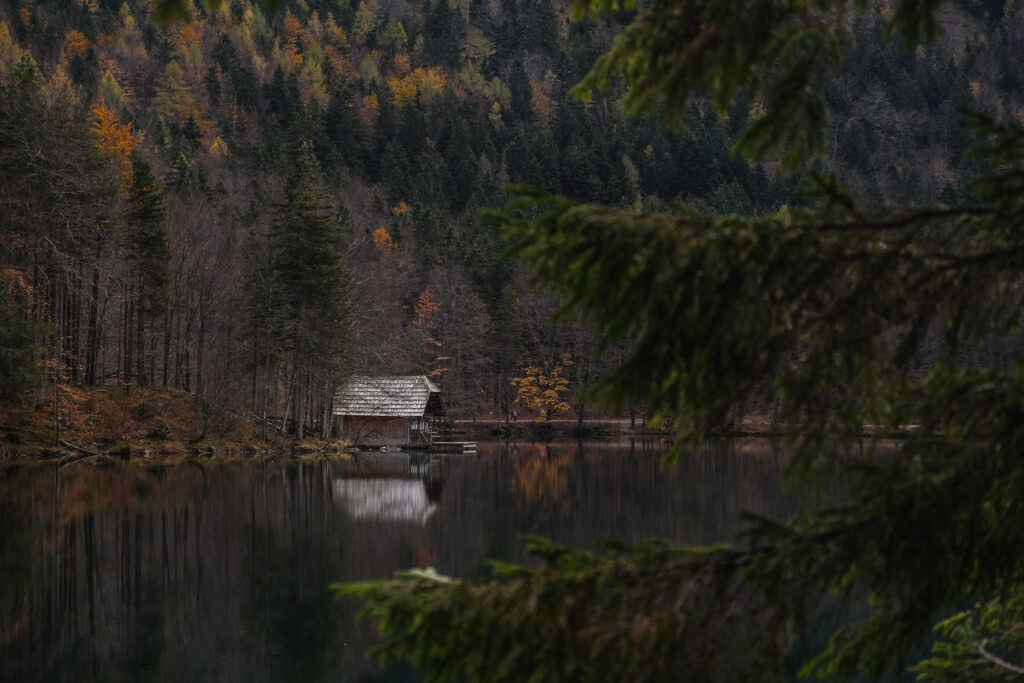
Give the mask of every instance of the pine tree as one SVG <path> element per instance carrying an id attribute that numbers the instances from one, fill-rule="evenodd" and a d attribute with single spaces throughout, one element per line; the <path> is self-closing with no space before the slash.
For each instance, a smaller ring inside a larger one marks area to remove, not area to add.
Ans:
<path id="1" fill-rule="evenodd" d="M 0 298 L 0 376 L 4 376 L 4 382 L 0 383 L 0 399 L 9 401 L 23 399 L 25 391 L 39 387 L 43 379 L 42 362 L 44 348 L 41 342 L 45 327 L 34 321 L 21 316 L 16 307 L 10 305 L 4 298 Z"/>
<path id="2" fill-rule="evenodd" d="M 276 214 L 267 239 L 264 266 L 250 276 L 254 316 L 267 331 L 267 347 L 261 350 L 265 358 L 280 358 L 286 367 L 288 407 L 298 437 L 302 439 L 306 425 L 316 425 L 325 435 L 330 419 L 326 410 L 349 364 L 348 287 L 349 277 L 342 259 L 342 251 L 345 241 L 344 227 L 327 201 L 319 180 L 319 168 L 310 142 L 304 141 L 293 153 L 284 190 L 284 202 L 274 208 Z"/>
<path id="3" fill-rule="evenodd" d="M 795 425 L 788 478 L 811 488 L 822 477 L 846 470 L 853 481 L 850 501 L 829 510 L 809 504 L 787 522 L 753 518 L 736 545 L 680 549 L 659 541 L 591 553 L 531 538 L 539 568 L 495 563 L 489 578 L 454 581 L 427 570 L 337 589 L 366 600 L 365 614 L 381 626 L 383 659 L 407 658 L 430 680 L 544 681 L 791 680 L 796 672 L 830 679 L 898 673 L 938 619 L 960 604 L 983 602 L 939 626 L 943 640 L 919 672 L 946 680 L 1011 680 L 1023 670 L 1020 625 L 1024 620 L 1024 462 L 1024 360 L 1019 353 L 1005 369 L 965 364 L 961 353 L 1019 330 L 1024 276 L 1024 244 L 1018 227 L 1024 219 L 1024 125 L 973 114 L 964 121 L 980 141 L 970 153 L 985 169 L 970 187 L 978 202 L 962 206 L 861 208 L 835 176 L 812 175 L 813 205 L 758 218 L 712 215 L 679 206 L 671 213 L 644 213 L 576 202 L 524 187 L 514 208 L 533 220 L 497 214 L 513 252 L 594 326 L 605 346 L 626 342 L 632 353 L 594 392 L 615 407 L 643 399 L 654 418 L 671 421 L 678 435 L 669 464 L 737 419 L 746 398 L 768 386 L 781 404 L 781 421 Z M 854 43 L 853 24 L 867 3 L 824 0 L 738 3 L 715 0 L 666 0 L 643 7 L 575 90 L 582 98 L 624 79 L 625 102 L 637 113 L 663 112 L 677 122 L 695 97 L 704 97 L 724 116 L 742 93 L 765 108 L 741 130 L 736 149 L 750 159 L 775 159 L 795 170 L 827 150 L 824 86 Z M 894 0 L 886 16 L 889 34 L 912 46 L 936 36 L 936 3 Z M 825 648 L 799 663 L 793 657 L 824 596 L 862 616 L 837 630 Z M 620 8 L 615 2 L 575 2 L 577 16 Z M 897 454 L 885 447 L 892 434 L 902 434 Z"/>
<path id="4" fill-rule="evenodd" d="M 170 241 L 166 225 L 167 213 L 165 201 L 150 164 L 137 152 L 132 157 L 132 183 L 130 187 L 125 225 L 121 237 L 130 269 L 125 284 L 128 291 L 126 319 L 134 321 L 133 330 L 125 337 L 125 344 L 135 346 L 132 350 L 126 349 L 125 358 L 135 358 L 135 367 L 125 367 L 126 376 L 142 383 L 155 383 L 156 377 L 146 375 L 145 358 L 155 358 L 157 339 L 153 326 L 166 310 L 167 303 L 171 254 Z"/>

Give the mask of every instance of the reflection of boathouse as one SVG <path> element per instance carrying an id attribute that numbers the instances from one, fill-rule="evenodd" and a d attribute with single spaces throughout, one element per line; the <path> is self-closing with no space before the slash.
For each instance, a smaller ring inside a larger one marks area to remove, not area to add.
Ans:
<path id="1" fill-rule="evenodd" d="M 430 447 L 432 440 L 432 422 L 446 415 L 440 389 L 423 375 L 415 376 L 377 377 L 355 376 L 338 392 L 333 413 L 341 418 L 340 431 L 341 437 L 355 445 L 365 447 L 397 446 L 402 447 Z"/>
<path id="2" fill-rule="evenodd" d="M 425 523 L 437 508 L 436 499 L 439 495 L 439 487 L 435 486 L 433 490 L 421 479 L 364 478 L 335 479 L 333 483 L 333 492 L 337 501 L 354 520 L 374 520 L 388 522 L 404 522 Z"/>

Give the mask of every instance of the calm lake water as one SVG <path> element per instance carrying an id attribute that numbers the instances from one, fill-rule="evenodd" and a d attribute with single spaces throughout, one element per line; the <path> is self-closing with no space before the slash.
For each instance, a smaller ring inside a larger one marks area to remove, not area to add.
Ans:
<path id="1" fill-rule="evenodd" d="M 482 444 L 476 456 L 441 457 L 426 463 L 404 454 L 367 454 L 349 460 L 285 465 L 186 465 L 108 470 L 81 463 L 62 468 L 9 469 L 0 475 L 0 680 L 18 681 L 415 681 L 415 674 L 402 666 L 381 672 L 363 653 L 374 642 L 370 628 L 355 622 L 356 605 L 335 602 L 328 590 L 329 582 L 386 577 L 398 569 L 431 566 L 446 574 L 469 578 L 483 571 L 489 558 L 529 561 L 518 536 L 533 533 L 587 548 L 606 538 L 635 542 L 654 535 L 690 545 L 730 540 L 739 529 L 742 510 L 784 519 L 796 509 L 793 500 L 778 493 L 784 456 L 768 442 L 738 441 L 710 445 L 670 470 L 660 469 L 661 443 Z"/>

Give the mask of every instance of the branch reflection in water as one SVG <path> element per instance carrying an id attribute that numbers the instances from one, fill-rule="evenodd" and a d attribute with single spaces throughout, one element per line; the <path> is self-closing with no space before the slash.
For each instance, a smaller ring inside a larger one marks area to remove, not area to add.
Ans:
<path id="1" fill-rule="evenodd" d="M 739 528 L 742 509 L 783 519 L 795 509 L 794 501 L 778 494 L 778 477 L 785 456 L 767 442 L 727 442 L 708 446 L 668 472 L 660 469 L 661 444 L 481 444 L 477 456 L 442 457 L 400 453 L 361 454 L 353 459 L 279 465 L 203 464 L 105 469 L 80 464 L 63 470 L 9 467 L 0 474 L 0 680 L 38 681 L 139 680 L 298 681 L 416 680 L 406 669 L 380 673 L 363 655 L 374 639 L 368 627 L 354 623 L 356 605 L 335 603 L 327 588 L 331 582 L 388 576 L 398 569 L 433 566 L 446 575 L 473 576 L 485 571 L 488 558 L 528 562 L 518 536 L 533 533 L 585 547 L 611 538 L 634 542 L 657 534 L 679 543 L 707 543 L 731 538 Z"/>

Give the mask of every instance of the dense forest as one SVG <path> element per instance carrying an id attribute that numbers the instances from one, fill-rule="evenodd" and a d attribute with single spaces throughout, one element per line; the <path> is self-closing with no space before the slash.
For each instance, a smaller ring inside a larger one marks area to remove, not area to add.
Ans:
<path id="1" fill-rule="evenodd" d="M 666 129 L 658 116 L 636 120 L 624 112 L 616 88 L 584 102 L 568 94 L 631 16 L 624 12 L 571 23 L 564 0 L 286 0 L 271 12 L 263 3 L 234 0 L 212 10 L 194 2 L 188 20 L 157 21 L 148 2 L 30 0 L 0 4 L 0 400 L 39 405 L 72 384 L 174 386 L 247 416 L 285 416 L 282 430 L 327 435 L 332 398 L 339 383 L 352 373 L 426 373 L 441 383 L 453 414 L 507 413 L 522 388 L 555 387 L 558 408 L 620 362 L 627 349 L 598 347 L 595 334 L 572 316 L 551 322 L 559 302 L 530 286 L 530 273 L 502 257 L 503 238 L 482 210 L 504 207 L 508 184 L 530 184 L 569 197 L 642 211 L 673 210 L 677 202 L 707 213 L 759 215 L 800 205 L 805 178 L 729 155 L 738 133 L 764 105 L 739 99 L 723 118 L 708 103 L 691 104 L 677 130 Z M 1024 10 L 1016 3 L 977 0 L 942 10 L 943 39 L 911 53 L 883 36 L 884 1 L 876 14 L 856 19 L 857 45 L 825 92 L 830 110 L 829 148 L 817 167 L 842 174 L 859 200 L 868 204 L 963 203 L 964 183 L 976 170 L 960 156 L 971 143 L 957 112 L 964 106 L 1024 120 Z"/>

